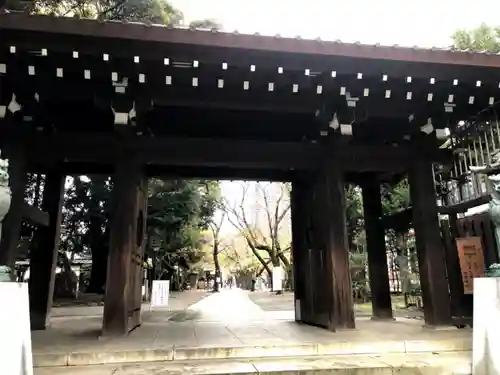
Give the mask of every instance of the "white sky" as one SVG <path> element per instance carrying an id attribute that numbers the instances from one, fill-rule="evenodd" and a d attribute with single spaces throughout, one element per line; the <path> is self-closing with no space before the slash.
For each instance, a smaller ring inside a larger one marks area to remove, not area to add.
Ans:
<path id="1" fill-rule="evenodd" d="M 188 22 L 196 19 L 213 18 L 223 25 L 225 31 L 237 30 L 242 33 L 258 32 L 268 35 L 280 34 L 284 36 L 293 36 L 300 35 L 304 38 L 313 38 L 320 37 L 326 40 L 359 41 L 365 43 L 372 43 L 428 46 L 450 46 L 450 35 L 458 28 L 471 28 L 483 22 L 494 25 L 500 24 L 500 1 L 496 0 L 416 0 L 412 1 L 396 0 L 171 0 L 170 2 L 184 13 Z"/>

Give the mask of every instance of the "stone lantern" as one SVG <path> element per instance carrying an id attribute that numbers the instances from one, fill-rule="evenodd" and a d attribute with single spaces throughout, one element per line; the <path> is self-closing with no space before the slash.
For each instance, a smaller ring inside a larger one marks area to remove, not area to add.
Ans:
<path id="1" fill-rule="evenodd" d="M 495 228 L 496 250 L 497 255 L 497 259 L 500 258 L 500 250 L 499 252 L 500 244 L 500 175 L 493 175 L 488 177 L 488 178 L 491 183 L 493 188 L 491 194 L 491 200 L 489 203 L 489 207 L 488 212 L 493 223 Z M 493 263 L 486 272 L 486 276 L 495 277 L 500 277 L 500 263 Z"/>

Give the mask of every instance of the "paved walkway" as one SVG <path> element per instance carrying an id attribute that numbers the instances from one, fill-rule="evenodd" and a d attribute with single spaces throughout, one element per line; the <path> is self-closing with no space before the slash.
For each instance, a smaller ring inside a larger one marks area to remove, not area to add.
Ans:
<path id="1" fill-rule="evenodd" d="M 51 308 L 51 317 L 54 319 L 60 318 L 85 317 L 102 317 L 104 308 L 102 304 L 80 305 L 71 305 L 65 304 L 64 306 Z M 201 300 L 211 293 L 204 291 L 192 290 L 194 291 L 176 292 L 171 292 L 169 298 L 169 306 L 161 310 L 169 316 L 174 312 L 182 311 L 191 305 Z M 145 312 L 149 311 L 149 304 L 145 303 L 141 311 Z"/>
<path id="2" fill-rule="evenodd" d="M 256 291 L 248 294 L 249 298 L 262 309 L 273 313 L 277 317 L 281 316 L 290 319 L 294 319 L 294 296 L 293 292 L 286 292 L 280 295 L 264 291 Z M 393 312 L 394 316 L 400 318 L 419 319 L 423 319 L 423 312 L 417 309 L 413 308 L 408 309 L 404 308 L 399 304 L 394 302 L 397 297 L 393 298 Z M 355 312 L 357 317 L 371 317 L 371 306 L 370 302 L 365 304 L 355 306 Z"/>
<path id="3" fill-rule="evenodd" d="M 254 357 L 262 356 L 363 354 L 374 353 L 404 353 L 434 351 L 466 351 L 471 349 L 471 330 L 430 331 L 423 329 L 420 320 L 404 319 L 387 322 L 375 322 L 365 318 L 357 319 L 357 329 L 333 333 L 322 329 L 296 323 L 292 321 L 275 319 L 275 312 L 263 310 L 249 298 L 249 293 L 239 290 L 227 290 L 209 296 L 179 312 L 157 310 L 144 314 L 144 324 L 127 336 L 117 339 L 98 338 L 101 325 L 101 317 L 57 318 L 52 319 L 52 328 L 45 331 L 33 332 L 34 363 L 38 366 L 56 366 L 149 361 Z"/>
<path id="4" fill-rule="evenodd" d="M 317 374 L 359 375 L 363 374 L 386 375 L 413 375 L 417 374 L 436 375 L 472 375 L 472 366 L 470 356 L 462 353 L 448 353 L 440 355 L 430 354 L 419 354 L 368 356 L 332 356 L 252 359 L 247 361 L 243 360 L 205 361 L 177 362 L 178 361 L 105 365 L 75 367 L 39 368 L 35 370 L 35 375 L 149 375 L 153 374 L 204 375 L 238 374 L 242 375 L 271 374 L 279 375 L 306 374 L 310 375 Z"/>

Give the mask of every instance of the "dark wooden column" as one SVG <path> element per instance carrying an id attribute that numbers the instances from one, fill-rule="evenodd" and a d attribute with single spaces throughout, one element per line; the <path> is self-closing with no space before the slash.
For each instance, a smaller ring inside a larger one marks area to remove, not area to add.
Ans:
<path id="1" fill-rule="evenodd" d="M 354 310 L 347 235 L 346 218 L 346 208 L 344 184 L 344 175 L 340 165 L 336 162 L 328 163 L 321 172 L 318 189 L 319 196 L 318 203 L 323 202 L 321 213 L 323 223 L 322 228 L 325 281 L 324 288 L 328 291 L 329 295 L 327 300 L 329 304 L 329 323 L 327 328 L 331 330 L 349 328 L 355 328 Z"/>
<path id="2" fill-rule="evenodd" d="M 316 296 L 322 291 L 319 287 L 318 277 L 322 273 L 316 272 L 320 250 L 316 243 L 317 235 L 317 227 L 315 221 L 314 195 L 315 181 L 317 176 L 313 175 L 307 177 L 307 179 L 302 181 L 301 197 L 300 202 L 303 208 L 301 211 L 304 215 L 302 219 L 304 226 L 303 230 L 304 252 L 301 256 L 300 268 L 301 276 L 303 279 L 301 301 L 301 321 L 304 323 L 319 326 L 324 326 L 318 318 L 319 313 L 318 308 L 320 307 L 315 301 L 317 300 Z"/>
<path id="3" fill-rule="evenodd" d="M 143 239 L 138 240 L 138 235 L 145 232 L 138 230 L 138 218 L 139 202 L 138 195 L 144 182 L 141 168 L 132 158 L 125 158 L 117 165 L 114 177 L 114 186 L 112 194 L 112 214 L 110 226 L 110 241 L 103 322 L 103 336 L 119 336 L 127 334 L 130 330 L 130 325 L 135 323 L 136 311 L 130 311 L 136 300 L 135 293 L 138 287 L 130 278 L 135 269 L 135 265 L 139 260 L 135 251 L 136 248 L 142 246 Z M 141 215 L 144 219 L 145 212 Z"/>
<path id="4" fill-rule="evenodd" d="M 0 244 L 0 265 L 5 265 L 12 267 L 14 263 L 20 236 L 22 221 L 22 207 L 24 203 L 24 195 L 27 181 L 26 166 L 23 149 L 16 147 L 6 149 L 6 156 L 9 161 L 9 183 L 11 191 L 11 205 L 8 213 L 4 219 L 2 227 L 2 238 Z"/>
<path id="5" fill-rule="evenodd" d="M 293 272 L 295 310 L 296 321 L 302 321 L 305 312 L 306 294 L 307 275 L 304 271 L 304 267 L 307 262 L 307 222 L 307 189 L 306 182 L 299 178 L 292 182 L 291 201 L 292 242 Z"/>
<path id="6" fill-rule="evenodd" d="M 376 174 L 366 174 L 362 181 L 362 192 L 368 261 L 369 276 L 372 299 L 372 318 L 377 319 L 393 319 L 392 305 L 391 300 L 387 261 L 385 237 L 385 229 L 381 220 L 382 216 L 382 206 L 380 184 Z"/>
<path id="7" fill-rule="evenodd" d="M 49 171 L 46 175 L 42 204 L 42 209 L 49 214 L 49 226 L 38 227 L 34 235 L 33 244 L 30 254 L 30 270 L 29 287 L 31 330 L 42 330 L 46 328 L 49 323 L 50 311 L 52 306 L 57 258 L 60 236 L 61 215 L 64 193 L 65 176 L 61 169 Z"/>
<path id="8" fill-rule="evenodd" d="M 425 323 L 430 326 L 447 325 L 451 323 L 451 317 L 450 298 L 446 272 L 445 259 L 438 218 L 437 203 L 433 173 L 432 163 L 419 156 L 415 161 L 410 171 L 410 189 L 414 218 L 413 222 L 415 231 L 423 299 Z"/>

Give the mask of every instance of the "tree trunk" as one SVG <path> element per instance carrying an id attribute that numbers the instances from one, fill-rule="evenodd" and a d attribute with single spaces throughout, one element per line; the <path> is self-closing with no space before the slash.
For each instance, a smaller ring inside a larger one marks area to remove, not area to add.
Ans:
<path id="1" fill-rule="evenodd" d="M 92 266 L 90 278 L 89 285 L 87 289 L 87 293 L 104 294 L 107 276 L 108 247 L 103 244 L 102 246 L 92 248 Z"/>
<path id="2" fill-rule="evenodd" d="M 213 287 L 213 292 L 219 292 L 220 287 L 219 284 L 220 276 L 221 274 L 220 269 L 219 258 L 218 260 L 219 251 L 218 242 L 214 240 L 213 253 L 213 258 L 215 269 L 215 277 Z"/>
<path id="3" fill-rule="evenodd" d="M 267 262 L 261 257 L 253 243 L 247 238 L 246 239 L 248 245 L 251 249 L 253 253 L 262 265 L 267 272 L 272 276 L 272 271 Z"/>
<path id="4" fill-rule="evenodd" d="M 59 259 L 62 261 L 62 267 L 61 271 L 59 275 L 59 281 L 58 288 L 56 293 L 57 297 L 66 298 L 72 298 L 76 297 L 77 279 L 76 274 L 72 271 L 71 264 L 72 263 L 68 258 L 65 252 L 62 252 Z"/>
<path id="5" fill-rule="evenodd" d="M 92 231 L 91 227 L 91 239 L 92 265 L 89 285 L 87 289 L 87 293 L 104 294 L 107 277 L 107 269 L 109 248 L 108 244 L 109 232 L 109 228 L 106 228 L 106 231 L 103 237 L 100 232 Z"/>
<path id="6" fill-rule="evenodd" d="M 109 230 L 101 204 L 103 197 L 103 190 L 102 185 L 106 182 L 98 177 L 92 181 L 94 186 L 90 196 L 89 209 L 90 213 L 89 234 L 89 245 L 91 250 L 92 260 L 92 266 L 90 279 L 87 293 L 104 294 L 107 275 L 107 269 L 109 242 Z M 105 226 L 104 233 L 102 232 Z"/>
<path id="7" fill-rule="evenodd" d="M 35 186 L 34 193 L 34 200 L 33 205 L 37 207 L 39 207 L 41 203 L 41 192 L 42 176 L 39 172 L 36 176 Z"/>

